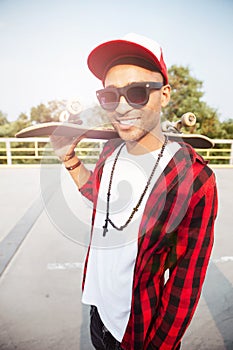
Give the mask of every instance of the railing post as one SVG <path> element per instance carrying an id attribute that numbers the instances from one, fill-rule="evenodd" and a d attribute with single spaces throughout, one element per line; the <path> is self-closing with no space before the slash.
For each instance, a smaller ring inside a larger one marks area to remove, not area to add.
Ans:
<path id="1" fill-rule="evenodd" d="M 38 158 L 39 154 L 38 143 L 38 141 L 35 141 L 34 144 L 34 149 L 35 153 L 34 153 L 36 158 Z"/>
<path id="2" fill-rule="evenodd" d="M 7 165 L 12 165 L 11 150 L 11 144 L 9 139 L 7 139 L 6 142 L 6 151 L 7 161 Z"/>
<path id="3" fill-rule="evenodd" d="M 103 141 L 100 140 L 99 143 L 99 153 L 100 155 L 103 150 L 103 148 L 104 144 Z"/>
<path id="4" fill-rule="evenodd" d="M 231 148 L 230 159 L 229 164 L 232 165 L 233 165 L 233 140 L 231 143 Z"/>

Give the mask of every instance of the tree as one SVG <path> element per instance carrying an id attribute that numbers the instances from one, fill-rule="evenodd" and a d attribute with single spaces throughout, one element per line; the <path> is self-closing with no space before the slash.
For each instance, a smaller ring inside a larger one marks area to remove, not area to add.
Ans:
<path id="1" fill-rule="evenodd" d="M 17 132 L 30 125 L 30 122 L 26 114 L 22 113 L 21 113 L 16 121 L 11 122 L 11 123 L 7 121 L 5 124 L 0 127 L 0 137 L 15 137 L 15 135 Z"/>
<path id="2" fill-rule="evenodd" d="M 60 113 L 66 109 L 67 101 L 65 100 L 53 100 L 48 102 L 48 108 L 50 111 L 51 120 L 54 121 L 59 121 Z"/>
<path id="3" fill-rule="evenodd" d="M 1 111 L 0 112 L 0 126 L 2 126 L 9 123 L 9 121 L 7 119 L 7 115 Z"/>
<path id="4" fill-rule="evenodd" d="M 218 115 L 217 110 L 207 105 L 202 99 L 204 95 L 203 89 L 203 82 L 191 76 L 189 67 L 186 67 L 173 65 L 168 71 L 169 75 L 169 80 L 171 87 L 171 100 L 163 112 L 163 118 L 169 120 L 178 120 L 185 112 L 193 112 L 197 118 L 197 123 L 195 128 L 190 130 L 189 132 L 194 132 L 206 135 L 210 137 L 222 137 L 222 131 Z"/>
<path id="5" fill-rule="evenodd" d="M 9 121 L 7 119 L 7 115 L 1 111 L 0 112 L 0 137 L 6 137 L 8 136 L 7 133 L 9 129 L 10 125 Z"/>
<path id="6" fill-rule="evenodd" d="M 50 111 L 46 105 L 41 103 L 36 107 L 32 107 L 30 113 L 30 118 L 31 122 L 40 123 L 48 122 L 51 121 L 51 115 Z"/>
<path id="7" fill-rule="evenodd" d="M 173 120 L 180 117 L 183 114 L 194 109 L 200 108 L 200 99 L 203 95 L 202 90 L 202 82 L 192 77 L 190 74 L 189 68 L 180 66 L 173 65 L 168 71 L 169 75 L 169 82 L 171 86 L 171 99 L 169 103 L 164 112 L 164 117 L 168 120 Z"/>
<path id="8" fill-rule="evenodd" d="M 66 102 L 64 100 L 60 101 L 55 100 L 53 101 L 49 101 L 46 105 L 42 103 L 37 106 L 38 107 L 33 107 L 31 108 L 30 117 L 31 122 L 41 123 L 55 121 L 59 121 L 59 117 L 60 113 L 64 110 L 66 106 Z"/>
<path id="9" fill-rule="evenodd" d="M 233 139 L 233 119 L 229 119 L 221 123 L 222 133 L 223 131 L 224 138 L 229 139 Z"/>

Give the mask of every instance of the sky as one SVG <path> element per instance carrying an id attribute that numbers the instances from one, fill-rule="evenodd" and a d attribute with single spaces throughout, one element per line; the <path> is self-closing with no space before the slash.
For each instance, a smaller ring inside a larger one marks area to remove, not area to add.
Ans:
<path id="1" fill-rule="evenodd" d="M 7 115 L 8 120 L 12 121 L 18 118 L 20 113 L 30 114 L 31 107 L 54 100 L 78 98 L 83 105 L 87 107 L 96 102 L 95 91 L 102 87 L 100 81 L 91 74 L 86 63 L 88 55 L 93 48 L 104 41 L 120 38 L 126 34 L 132 32 L 147 36 L 159 42 L 163 48 L 165 61 L 168 67 L 174 64 L 189 67 L 192 75 L 203 82 L 204 100 L 212 107 L 218 109 L 221 121 L 233 117 L 231 99 L 233 75 L 232 71 L 233 53 L 232 39 L 233 31 L 233 0 L 197 0 L 193 1 L 181 0 L 135 0 L 131 1 L 123 0 L 112 1 L 108 0 L 42 0 L 38 1 L 26 0 L 0 0 L 0 110 Z"/>

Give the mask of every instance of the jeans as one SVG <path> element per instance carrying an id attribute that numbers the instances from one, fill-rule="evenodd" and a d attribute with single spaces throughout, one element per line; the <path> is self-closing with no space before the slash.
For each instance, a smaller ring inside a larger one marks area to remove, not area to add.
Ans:
<path id="1" fill-rule="evenodd" d="M 107 329 L 104 325 L 100 317 L 96 306 L 91 306 L 90 317 L 90 324 L 91 340 L 93 345 L 96 350 L 122 350 L 120 344 L 112 335 Z M 149 350 L 155 349 L 153 345 L 150 345 L 146 348 Z M 173 349 L 178 350 L 179 350 L 181 345 L 181 343 L 180 343 Z"/>
<path id="2" fill-rule="evenodd" d="M 90 317 L 90 325 L 91 339 L 92 343 L 96 350 L 120 350 L 122 349 L 119 342 L 114 338 L 104 325 L 100 317 L 96 306 L 91 306 Z"/>

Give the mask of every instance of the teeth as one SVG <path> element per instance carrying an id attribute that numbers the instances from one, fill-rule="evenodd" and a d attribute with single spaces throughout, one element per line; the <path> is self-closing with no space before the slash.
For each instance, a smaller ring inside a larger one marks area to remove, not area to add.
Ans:
<path id="1" fill-rule="evenodd" d="M 119 123 L 123 125 L 134 125 L 136 121 L 136 119 L 132 119 L 130 120 L 119 120 Z"/>

